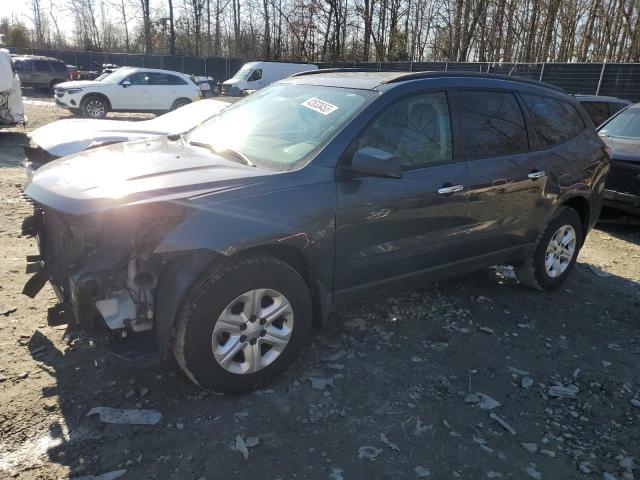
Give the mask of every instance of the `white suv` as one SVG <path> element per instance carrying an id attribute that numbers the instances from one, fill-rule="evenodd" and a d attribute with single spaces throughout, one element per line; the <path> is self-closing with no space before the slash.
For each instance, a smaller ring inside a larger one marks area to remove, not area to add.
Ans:
<path id="1" fill-rule="evenodd" d="M 56 84 L 54 96 L 56 104 L 77 114 L 92 118 L 104 118 L 109 111 L 128 112 L 164 112 L 178 108 L 201 98 L 199 87 L 185 74 L 164 70 L 126 67 L 118 69 L 99 81 L 73 81 Z"/>

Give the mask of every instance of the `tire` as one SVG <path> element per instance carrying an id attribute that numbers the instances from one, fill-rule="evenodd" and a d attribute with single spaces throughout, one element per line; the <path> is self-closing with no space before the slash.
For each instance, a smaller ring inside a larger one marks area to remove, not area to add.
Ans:
<path id="1" fill-rule="evenodd" d="M 174 102 L 171 108 L 172 111 L 189 104 L 192 103 L 191 100 L 184 98 L 180 98 L 175 101 Z"/>
<path id="2" fill-rule="evenodd" d="M 243 257 L 229 262 L 211 270 L 194 283 L 186 295 L 176 317 L 176 331 L 173 347 L 174 356 L 186 375 L 201 388 L 221 393 L 233 394 L 251 391 L 282 372 L 294 361 L 305 344 L 311 329 L 312 311 L 310 295 L 306 284 L 299 274 L 287 264 L 273 257 L 260 255 Z M 276 309 L 283 311 L 281 316 L 273 315 L 268 322 L 255 317 Z M 269 346 L 270 339 L 279 339 L 280 343 L 285 336 L 289 341 L 285 345 Z M 241 321 L 240 332 L 231 322 Z M 259 292 L 255 295 L 242 296 L 251 292 Z"/>
<path id="3" fill-rule="evenodd" d="M 109 111 L 110 107 L 107 101 L 103 97 L 96 95 L 90 95 L 82 100 L 81 108 L 82 114 L 85 118 L 100 119 L 105 118 Z"/>
<path id="4" fill-rule="evenodd" d="M 63 82 L 63 80 L 58 79 L 54 79 L 49 83 L 48 92 L 53 94 L 55 90 L 55 86 L 58 84 Z"/>
<path id="5" fill-rule="evenodd" d="M 583 242 L 583 231 L 581 219 L 576 211 L 567 207 L 560 207 L 556 213 L 551 219 L 538 239 L 536 246 L 531 255 L 523 262 L 515 267 L 516 276 L 523 285 L 541 291 L 553 290 L 562 284 L 573 268 Z M 551 245 L 552 239 L 555 243 L 555 247 Z M 560 240 L 559 245 L 556 240 Z M 566 244 L 565 248 L 561 247 Z"/>

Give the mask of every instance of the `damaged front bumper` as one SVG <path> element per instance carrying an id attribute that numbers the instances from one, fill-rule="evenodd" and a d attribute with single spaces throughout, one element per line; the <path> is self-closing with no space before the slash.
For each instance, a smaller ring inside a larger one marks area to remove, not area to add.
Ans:
<path id="1" fill-rule="evenodd" d="M 155 288 L 168 256 L 153 254 L 153 250 L 165 232 L 183 217 L 184 212 L 179 207 L 148 205 L 143 209 L 132 208 L 127 212 L 102 212 L 79 217 L 62 213 L 38 204 L 34 204 L 34 215 L 23 220 L 22 235 L 36 237 L 40 254 L 27 257 L 27 272 L 34 274 L 25 285 L 23 293 L 33 299 L 49 280 L 60 303 L 57 311 L 62 311 L 76 323 L 90 329 L 104 325 L 110 330 L 127 330 L 138 332 L 153 329 L 155 302 Z"/>

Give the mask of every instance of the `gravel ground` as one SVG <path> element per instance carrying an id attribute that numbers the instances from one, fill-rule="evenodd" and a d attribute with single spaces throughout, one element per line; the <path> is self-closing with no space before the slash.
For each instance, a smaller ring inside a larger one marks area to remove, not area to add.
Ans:
<path id="1" fill-rule="evenodd" d="M 25 255 L 37 253 L 34 239 L 21 238 L 18 227 L 31 208 L 21 198 L 24 176 L 19 166 L 24 135 L 18 130 L 0 133 L 0 388 L 0 478 L 41 479 L 76 478 L 187 479 L 242 478 L 257 474 L 268 479 L 481 479 L 486 478 L 537 479 L 631 479 L 640 477 L 640 314 L 640 228 L 627 226 L 601 226 L 590 234 L 572 275 L 560 290 L 542 294 L 521 287 L 504 269 L 489 269 L 446 282 L 399 291 L 337 313 L 327 329 L 315 333 L 307 350 L 293 367 L 267 387 L 252 394 L 229 397 L 204 393 L 191 384 L 174 365 L 156 365 L 124 360 L 114 354 L 114 346 L 102 335 L 46 325 L 47 308 L 55 305 L 53 292 L 47 286 L 34 301 L 23 296 Z M 107 424 L 88 412 L 98 407 L 157 410 L 162 418 L 154 425 Z M 66 114 L 46 105 L 26 104 L 32 128 Z"/>

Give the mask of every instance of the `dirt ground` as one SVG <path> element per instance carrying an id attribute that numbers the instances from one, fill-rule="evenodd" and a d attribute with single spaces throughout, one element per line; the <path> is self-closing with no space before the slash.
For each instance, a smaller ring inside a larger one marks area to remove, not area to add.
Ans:
<path id="1" fill-rule="evenodd" d="M 462 278 L 410 290 L 398 291 L 338 313 L 326 330 L 315 332 L 311 343 L 298 362 L 272 384 L 252 394 L 229 397 L 204 393 L 190 383 L 175 366 L 126 361 L 113 353 L 113 346 L 102 335 L 46 325 L 47 308 L 55 305 L 53 292 L 47 286 L 34 301 L 20 294 L 26 280 L 25 255 L 37 253 L 34 240 L 19 236 L 21 221 L 31 208 L 21 197 L 24 175 L 19 165 L 24 134 L 18 129 L 0 135 L 0 478 L 39 479 L 77 478 L 92 479 L 225 479 L 229 478 L 302 479 L 627 479 L 640 477 L 640 228 L 616 225 L 599 226 L 588 238 L 573 274 L 560 290 L 542 294 L 521 287 L 504 269 L 487 269 Z M 156 410 L 163 416 L 156 425 L 107 424 L 86 413 L 97 406 Z M 32 128 L 66 115 L 43 99 L 26 105 Z"/>

